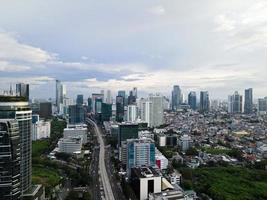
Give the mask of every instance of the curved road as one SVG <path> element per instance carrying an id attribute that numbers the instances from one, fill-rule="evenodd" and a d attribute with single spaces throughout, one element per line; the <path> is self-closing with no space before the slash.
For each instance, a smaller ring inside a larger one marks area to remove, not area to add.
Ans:
<path id="1" fill-rule="evenodd" d="M 105 162 L 105 145 L 100 131 L 96 123 L 92 120 L 88 118 L 88 122 L 92 124 L 94 127 L 95 132 L 97 135 L 98 141 L 100 145 L 99 162 L 99 167 L 101 180 L 103 187 L 105 195 L 105 199 L 108 200 L 115 200 L 111 186 L 109 178 L 107 174 L 107 172 Z"/>

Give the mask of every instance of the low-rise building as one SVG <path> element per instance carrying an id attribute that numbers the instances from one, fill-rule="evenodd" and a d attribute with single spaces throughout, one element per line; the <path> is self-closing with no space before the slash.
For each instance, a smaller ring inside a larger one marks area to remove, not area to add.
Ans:
<path id="1" fill-rule="evenodd" d="M 82 124 L 80 125 L 68 125 L 68 127 L 64 129 L 63 136 L 64 134 L 64 138 L 80 137 L 82 138 L 82 142 L 83 144 L 87 143 L 87 135 L 88 133 L 87 126 Z"/>
<path id="2" fill-rule="evenodd" d="M 63 138 L 59 139 L 58 144 L 59 152 L 69 153 L 71 154 L 78 151 L 81 151 L 82 145 L 82 141 L 81 137 L 76 137 L 72 138 Z"/>

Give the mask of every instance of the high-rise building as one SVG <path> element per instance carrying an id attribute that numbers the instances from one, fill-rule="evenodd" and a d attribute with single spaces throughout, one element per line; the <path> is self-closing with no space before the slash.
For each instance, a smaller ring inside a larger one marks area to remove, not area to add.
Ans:
<path id="1" fill-rule="evenodd" d="M 196 92 L 191 91 L 188 95 L 188 105 L 189 105 L 191 109 L 196 110 L 197 106 L 197 99 Z"/>
<path id="2" fill-rule="evenodd" d="M 156 163 L 155 162 L 155 145 L 153 140 L 149 139 L 128 139 L 127 142 L 127 170 L 128 174 L 130 172 L 131 168 L 138 167 L 145 167 L 143 166 L 150 167 L 154 167 Z"/>
<path id="3" fill-rule="evenodd" d="M 95 102 L 95 114 L 101 114 L 102 110 L 102 106 L 103 100 L 99 98 L 100 99 L 96 99 Z"/>
<path id="4" fill-rule="evenodd" d="M 138 132 L 139 128 L 138 124 L 134 123 L 121 123 L 120 125 L 119 123 L 118 140 L 119 145 L 120 147 L 122 142 L 127 140 L 128 139 L 137 139 L 138 137 Z"/>
<path id="5" fill-rule="evenodd" d="M 102 102 L 104 102 L 104 95 L 102 94 L 93 93 L 92 96 L 92 110 L 94 114 L 95 112 L 95 107 L 96 109 L 95 103 L 96 105 L 96 99 L 102 99 Z"/>
<path id="6" fill-rule="evenodd" d="M 150 119 L 148 120 L 149 127 L 156 127 L 162 125 L 164 123 L 163 108 L 163 96 L 159 95 L 151 95 L 149 96 L 149 100 L 151 103 L 151 108 L 148 104 L 148 107 L 146 107 L 146 110 L 149 109 L 148 113 L 146 113 L 147 118 L 149 114 Z"/>
<path id="7" fill-rule="evenodd" d="M 107 90 L 107 94 L 106 103 L 111 104 L 112 104 L 111 90 Z"/>
<path id="8" fill-rule="evenodd" d="M 16 85 L 16 94 L 19 96 L 25 97 L 28 102 L 29 100 L 29 84 L 19 83 L 17 84 Z"/>
<path id="9" fill-rule="evenodd" d="M 87 105 L 88 103 L 87 107 L 88 105 L 87 110 L 88 112 L 92 112 L 92 98 L 89 97 L 87 101 Z"/>
<path id="10" fill-rule="evenodd" d="M 128 105 L 127 108 L 127 121 L 130 122 L 134 122 L 136 121 L 138 116 L 136 115 L 138 114 L 137 111 L 137 106 L 135 105 Z"/>
<path id="11" fill-rule="evenodd" d="M 181 103 L 182 96 L 180 87 L 178 85 L 174 85 L 173 87 L 172 96 L 172 110 L 177 110 L 179 106 L 182 102 Z"/>
<path id="12" fill-rule="evenodd" d="M 39 114 L 41 118 L 48 118 L 52 117 L 52 103 L 50 102 L 41 102 L 40 105 Z"/>
<path id="13" fill-rule="evenodd" d="M 267 97 L 263 98 L 259 98 L 258 101 L 258 113 L 261 114 L 266 114 L 267 112 Z"/>
<path id="14" fill-rule="evenodd" d="M 78 96 L 77 94 L 76 103 L 78 105 L 83 105 L 83 96 L 84 95 L 80 94 Z"/>
<path id="15" fill-rule="evenodd" d="M 104 104 L 105 100 L 105 90 L 101 90 L 100 93 L 102 96 L 102 101 Z"/>
<path id="16" fill-rule="evenodd" d="M 199 108 L 201 112 L 208 112 L 209 110 L 210 104 L 209 97 L 209 93 L 206 91 L 201 91 L 200 94 L 200 104 Z"/>
<path id="17" fill-rule="evenodd" d="M 124 90 L 120 90 L 119 92 L 118 90 L 118 96 L 122 96 L 122 97 L 126 98 L 126 92 Z"/>
<path id="18" fill-rule="evenodd" d="M 125 90 L 122 90 L 118 91 L 118 96 L 124 97 L 123 98 L 124 106 L 125 106 L 129 103 L 127 101 L 129 100 L 127 99 L 126 98 L 126 91 Z"/>
<path id="19" fill-rule="evenodd" d="M 85 111 L 83 106 L 79 105 L 73 105 L 69 106 L 69 123 L 71 124 L 75 124 L 84 123 L 85 121 Z"/>
<path id="20" fill-rule="evenodd" d="M 134 95 L 136 100 L 138 97 L 137 91 L 137 87 L 134 87 L 133 90 L 133 97 Z"/>
<path id="21" fill-rule="evenodd" d="M 239 95 L 237 91 L 232 95 L 229 95 L 228 100 L 228 112 L 231 113 L 241 113 L 242 111 L 242 95 Z"/>
<path id="22" fill-rule="evenodd" d="M 244 109 L 244 113 L 249 114 L 251 114 L 253 111 L 253 89 L 251 88 L 247 89 L 245 91 L 245 96 Z"/>
<path id="23" fill-rule="evenodd" d="M 0 199 L 11 200 L 20 199 L 21 193 L 21 176 L 20 172 L 21 152 L 22 154 L 20 143 L 20 137 L 18 124 L 17 120 L 11 119 L 0 119 L 0 150 L 1 154 L 0 159 Z"/>
<path id="24" fill-rule="evenodd" d="M 116 121 L 118 122 L 122 122 L 124 119 L 124 97 L 122 96 L 117 96 L 116 99 Z"/>
<path id="25" fill-rule="evenodd" d="M 128 105 L 131 105 L 136 104 L 136 96 L 134 96 L 134 92 L 132 91 L 130 91 L 130 95 L 128 97 Z"/>
<path id="26" fill-rule="evenodd" d="M 101 121 L 109 121 L 112 116 L 112 105 L 107 103 L 102 103 L 101 110 Z"/>
<path id="27" fill-rule="evenodd" d="M 57 80 L 56 81 L 56 104 L 58 113 L 60 112 L 60 108 L 63 106 L 61 106 L 63 103 L 63 99 L 66 95 L 66 86 L 61 83 L 61 81 Z"/>
<path id="28" fill-rule="evenodd" d="M 31 156 L 32 150 L 31 130 L 32 122 L 32 112 L 27 101 L 24 100 L 26 99 L 21 97 L 7 96 L 0 96 L 0 119 L 16 119 L 18 123 L 19 128 L 19 132 L 20 158 L 20 186 L 22 195 L 31 188 L 32 158 L 32 154 Z M 15 145 L 19 143 L 14 143 Z M 2 174 L 1 176 L 0 180 L 2 178 Z"/>
<path id="29" fill-rule="evenodd" d="M 153 116 L 152 115 L 152 102 L 148 100 L 144 100 L 140 106 L 142 107 L 140 107 L 141 113 L 140 111 L 141 116 L 141 120 L 144 122 L 148 123 L 148 126 L 151 127 L 151 121 Z"/>

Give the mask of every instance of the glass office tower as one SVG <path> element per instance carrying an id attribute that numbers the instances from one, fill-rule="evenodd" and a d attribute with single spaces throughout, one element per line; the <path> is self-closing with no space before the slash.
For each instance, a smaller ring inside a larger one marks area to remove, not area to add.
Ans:
<path id="1" fill-rule="evenodd" d="M 20 171 L 20 156 L 21 152 L 20 145 L 20 139 L 18 123 L 16 120 L 8 119 L 0 119 L 0 178 L 0 199 L 11 200 L 15 199 L 19 199 L 21 195 L 20 184 L 20 178 L 21 180 Z"/>
<path id="2" fill-rule="evenodd" d="M 0 96 L 0 119 L 16 119 L 18 123 L 19 128 L 20 144 L 20 167 L 21 183 L 20 181 L 22 195 L 29 189 L 31 188 L 32 160 L 31 156 L 32 152 L 31 131 L 32 121 L 32 112 L 27 101 L 25 97 L 4 96 Z"/>

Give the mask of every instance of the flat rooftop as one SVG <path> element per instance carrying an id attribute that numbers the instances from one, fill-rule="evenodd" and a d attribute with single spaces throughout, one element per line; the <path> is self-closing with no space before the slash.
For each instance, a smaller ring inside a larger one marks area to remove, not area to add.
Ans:
<path id="1" fill-rule="evenodd" d="M 27 99 L 25 97 L 21 96 L 8 96 L 0 95 L 0 102 L 23 102 L 23 101 L 27 102 Z"/>

